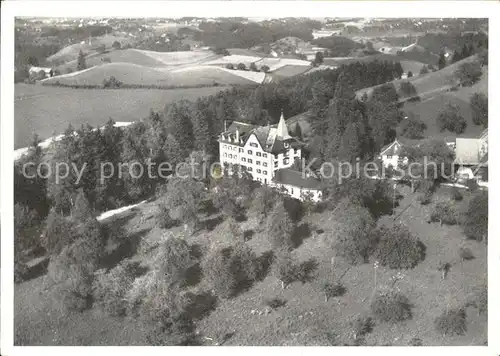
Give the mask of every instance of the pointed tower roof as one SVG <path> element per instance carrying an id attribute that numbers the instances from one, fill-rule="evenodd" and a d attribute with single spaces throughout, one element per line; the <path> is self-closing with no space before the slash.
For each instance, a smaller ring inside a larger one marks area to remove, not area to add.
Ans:
<path id="1" fill-rule="evenodd" d="M 288 132 L 288 129 L 286 125 L 283 113 L 283 111 L 281 111 L 281 114 L 279 122 L 277 128 L 276 134 L 276 138 L 283 140 L 286 139 L 290 139 L 291 137 Z"/>

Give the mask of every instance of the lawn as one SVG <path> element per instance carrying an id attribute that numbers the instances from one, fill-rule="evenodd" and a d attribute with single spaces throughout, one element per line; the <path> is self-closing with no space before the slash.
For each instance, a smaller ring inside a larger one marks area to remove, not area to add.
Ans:
<path id="1" fill-rule="evenodd" d="M 222 87 L 214 87 L 166 90 L 132 89 L 101 90 L 97 89 L 76 89 L 35 85 L 15 84 L 15 107 L 14 111 L 15 149 L 25 147 L 30 141 L 33 133 L 37 133 L 42 139 L 61 133 L 71 124 L 75 127 L 87 123 L 93 126 L 99 126 L 103 124 L 110 118 L 116 121 L 135 121 L 145 117 L 149 114 L 150 109 L 162 110 L 167 103 L 182 99 L 195 99 L 199 97 L 211 95 L 226 88 Z"/>
<path id="2" fill-rule="evenodd" d="M 332 251 L 325 247 L 324 239 L 335 233 L 335 219 L 329 211 L 305 217 L 300 223 L 304 232 L 293 253 L 300 261 L 316 260 L 317 268 L 313 270 L 312 279 L 305 283 L 293 282 L 285 291 L 272 273 L 232 299 L 219 301 L 209 313 L 195 323 L 200 336 L 206 336 L 205 343 L 211 345 L 226 339 L 224 345 L 320 345 L 353 343 L 350 323 L 356 315 L 368 313 L 370 298 L 374 289 L 384 289 L 398 272 L 379 266 L 375 284 L 373 264 L 352 266 L 337 257 L 331 265 Z M 466 335 L 444 338 L 436 333 L 433 324 L 434 318 L 447 308 L 462 305 L 470 292 L 486 278 L 486 249 L 484 244 L 467 240 L 459 227 L 440 226 L 436 223 L 427 223 L 432 205 L 423 207 L 415 201 L 416 194 L 410 194 L 408 188 L 400 188 L 404 196 L 395 216 L 409 228 L 426 246 L 426 259 L 413 269 L 401 271 L 404 277 L 394 285 L 407 295 L 413 306 L 413 319 L 395 325 L 377 323 L 372 333 L 366 336 L 366 345 L 407 345 L 412 338 L 420 338 L 424 345 L 483 345 L 487 339 L 486 316 L 479 316 L 475 307 L 467 308 L 467 331 Z M 15 311 L 15 334 L 19 343 L 28 344 L 86 345 L 105 344 L 144 344 L 144 340 L 132 320 L 103 316 L 96 308 L 64 318 L 48 294 L 41 289 L 43 276 L 16 286 Z M 112 219 L 107 223 L 123 226 L 127 234 L 123 239 L 153 241 L 166 233 L 175 235 L 180 233 L 180 227 L 167 231 L 153 226 L 155 202 L 150 202 L 133 209 L 123 216 Z M 227 224 L 220 214 L 202 216 L 206 228 L 187 239 L 189 244 L 198 246 L 203 253 L 214 247 L 233 244 Z M 271 249 L 261 223 L 252 216 L 240 226 L 252 236 L 247 243 L 259 256 Z M 325 301 L 319 287 L 322 280 L 340 279 L 347 291 L 343 296 Z M 265 299 L 279 298 L 285 301 L 285 305 L 267 314 L 263 312 Z M 458 250 L 462 245 L 471 249 L 475 259 L 460 264 Z M 450 262 L 452 267 L 447 279 L 441 281 L 441 274 L 437 269 L 440 262 Z M 190 288 L 195 293 L 206 291 L 210 288 L 203 277 Z M 435 201 L 449 199 L 450 191 L 440 188 L 434 197 Z M 150 259 L 134 249 L 129 254 L 147 265 Z M 386 216 L 379 223 L 392 224 L 392 217 Z M 467 194 L 461 204 L 467 204 Z M 307 233 L 307 225 L 313 233 Z"/>

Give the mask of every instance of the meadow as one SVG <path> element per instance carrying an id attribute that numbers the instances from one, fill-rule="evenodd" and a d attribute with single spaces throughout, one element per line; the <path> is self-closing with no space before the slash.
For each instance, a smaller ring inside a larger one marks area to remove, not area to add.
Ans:
<path id="1" fill-rule="evenodd" d="M 211 95 L 226 88 L 220 87 L 193 88 L 165 90 L 141 89 L 109 89 L 105 90 L 93 89 L 77 89 L 37 85 L 15 84 L 14 128 L 15 132 L 14 144 L 16 149 L 24 147 L 28 145 L 35 132 L 43 139 L 62 133 L 71 124 L 76 128 L 83 124 L 89 124 L 95 127 L 102 125 L 110 118 L 116 121 L 135 121 L 145 117 L 149 114 L 150 109 L 161 110 L 170 102 L 183 99 L 195 99 L 199 97 Z"/>
<path id="2" fill-rule="evenodd" d="M 435 317 L 448 308 L 463 306 L 473 292 L 483 284 L 486 277 L 487 251 L 484 243 L 467 240 L 460 227 L 427 222 L 435 202 L 451 199 L 451 191 L 444 187 L 435 192 L 432 204 L 421 206 L 408 188 L 400 185 L 399 190 L 404 195 L 394 215 L 383 217 L 378 224 L 404 223 L 426 246 L 425 260 L 411 270 L 393 270 L 380 266 L 376 271 L 372 263 L 352 266 L 341 258 L 330 259 L 334 253 L 324 242 L 335 235 L 337 221 L 330 211 L 319 212 L 303 217 L 299 224 L 304 232 L 292 254 L 301 262 L 315 260 L 310 279 L 306 282 L 294 282 L 284 290 L 272 272 L 233 298 L 226 300 L 198 302 L 200 308 L 196 326 L 206 345 L 213 345 L 223 341 L 224 345 L 339 345 L 352 343 L 352 322 L 357 315 L 368 315 L 372 292 L 394 286 L 408 296 L 413 306 L 411 319 L 395 324 L 377 322 L 372 332 L 366 335 L 365 345 L 407 346 L 416 337 L 426 346 L 447 345 L 484 345 L 487 339 L 486 316 L 480 315 L 475 307 L 467 306 L 467 331 L 465 335 L 444 337 L 435 332 L 433 322 Z M 15 285 L 15 344 L 27 345 L 148 345 L 134 318 L 105 316 L 98 308 L 65 315 L 50 294 L 44 290 L 44 276 Z M 182 227 L 161 229 L 155 225 L 156 201 L 151 201 L 102 222 L 106 225 L 125 228 L 120 242 L 131 249 L 119 253 L 146 266 L 151 264 L 150 255 L 140 246 L 151 246 L 163 236 L 182 234 Z M 228 223 L 220 213 L 202 215 L 205 229 L 187 238 L 189 244 L 197 247 L 203 255 L 212 248 L 234 244 L 234 238 L 229 231 Z M 241 225 L 242 230 L 250 232 L 251 239 L 245 243 L 259 256 L 264 256 L 272 247 L 261 223 L 253 215 L 249 215 L 248 220 Z M 344 295 L 326 301 L 321 291 L 321 281 L 338 279 L 346 289 Z M 186 288 L 201 297 L 210 287 L 202 273 Z M 265 308 L 265 301 L 274 298 L 282 299 L 285 304 L 267 314 L 262 312 Z M 459 247 L 468 247 L 475 258 L 469 261 L 460 262 Z M 447 278 L 442 280 L 438 267 L 441 262 L 449 262 L 452 266 Z M 464 191 L 464 201 L 454 203 L 465 209 L 470 195 Z M 108 246 L 106 251 L 113 251 L 113 246 Z"/>

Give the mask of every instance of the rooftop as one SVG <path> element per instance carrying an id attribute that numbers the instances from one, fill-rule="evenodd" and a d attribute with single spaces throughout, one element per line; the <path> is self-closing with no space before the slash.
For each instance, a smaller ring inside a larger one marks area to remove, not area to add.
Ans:
<path id="1" fill-rule="evenodd" d="M 321 181 L 312 177 L 304 177 L 303 173 L 288 168 L 276 170 L 273 182 L 281 184 L 285 184 L 303 188 L 320 190 L 322 187 Z"/>

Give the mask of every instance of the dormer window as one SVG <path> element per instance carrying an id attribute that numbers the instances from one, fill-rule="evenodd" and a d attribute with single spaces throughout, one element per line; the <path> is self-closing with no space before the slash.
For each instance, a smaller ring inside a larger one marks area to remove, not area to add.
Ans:
<path id="1" fill-rule="evenodd" d="M 287 142 L 285 142 L 284 145 L 285 148 L 288 148 L 289 147 L 289 143 Z"/>

